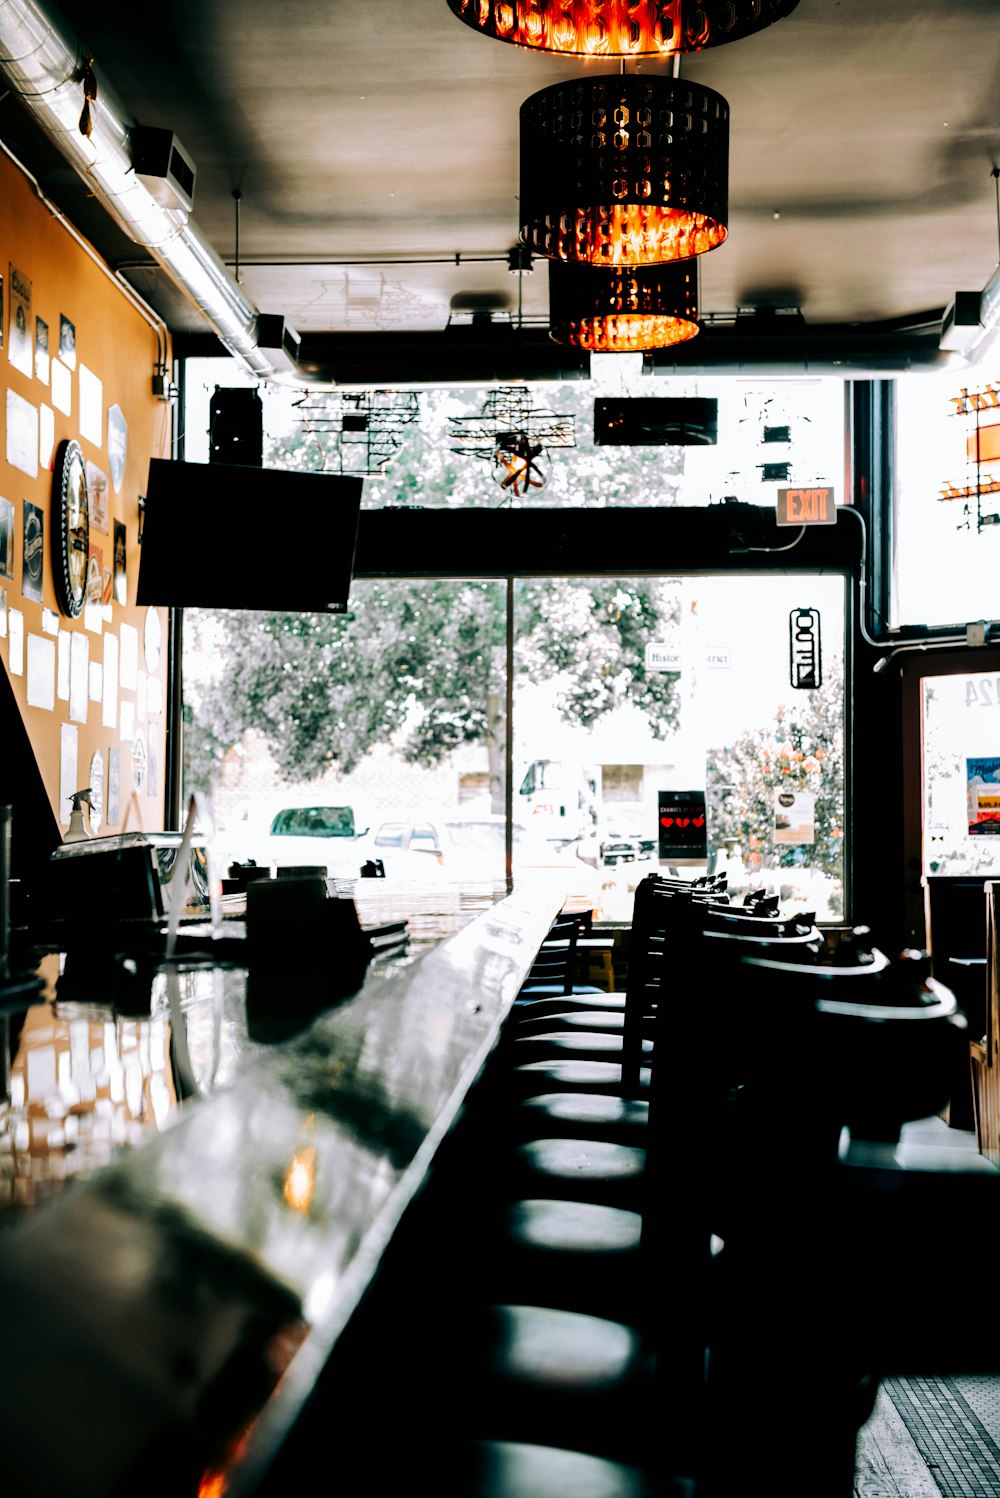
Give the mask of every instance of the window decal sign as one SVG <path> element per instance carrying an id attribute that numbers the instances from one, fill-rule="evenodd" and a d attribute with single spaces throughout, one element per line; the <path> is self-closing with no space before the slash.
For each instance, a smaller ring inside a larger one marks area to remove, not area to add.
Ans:
<path id="1" fill-rule="evenodd" d="M 813 608 L 798 608 L 792 610 L 789 617 L 790 637 L 790 681 L 793 688 L 813 691 L 822 685 L 821 631 L 819 611 Z"/>
<path id="2" fill-rule="evenodd" d="M 777 790 L 775 794 L 774 817 L 775 830 L 774 839 L 776 844 L 813 844 L 815 840 L 815 794 L 805 791 Z"/>
<path id="3" fill-rule="evenodd" d="M 1000 835 L 1000 756 L 966 758 L 967 807 L 968 835 L 973 836 Z"/>
<path id="4" fill-rule="evenodd" d="M 658 854 L 660 862 L 670 864 L 707 859 L 706 795 L 703 790 L 697 791 L 659 791 L 658 796 Z"/>

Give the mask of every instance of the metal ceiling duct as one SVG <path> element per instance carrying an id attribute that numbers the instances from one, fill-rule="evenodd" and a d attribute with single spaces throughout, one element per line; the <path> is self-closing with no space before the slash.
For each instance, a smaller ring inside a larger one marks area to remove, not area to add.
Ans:
<path id="1" fill-rule="evenodd" d="M 103 78 L 91 107 L 91 131 L 89 137 L 79 130 L 84 97 L 80 78 L 84 55 L 77 42 L 33 0 L 0 0 L 0 67 L 11 88 L 125 233 L 148 251 L 205 318 L 226 346 L 251 372 L 264 379 L 283 365 L 273 352 L 261 348 L 258 336 L 258 310 L 181 207 L 163 206 L 134 172 L 130 139 L 136 124 L 112 97 Z"/>
<path id="2" fill-rule="evenodd" d="M 980 320 L 961 348 L 942 347 L 942 313 L 899 324 L 810 325 L 800 319 L 761 316 L 740 318 L 730 325 L 705 325 L 696 340 L 644 352 L 644 369 L 653 376 L 826 377 L 849 379 L 893 379 L 903 374 L 965 368 L 985 357 L 1000 328 L 1000 298 L 987 288 L 977 299 Z M 545 329 L 492 326 L 484 332 L 476 328 L 431 333 L 304 334 L 293 382 L 299 386 L 353 388 L 488 384 L 494 382 L 588 379 L 590 372 L 590 352 L 557 345 Z M 1000 286 L 1000 270 L 993 279 Z"/>
<path id="3" fill-rule="evenodd" d="M 696 342 L 655 350 L 646 355 L 647 367 L 655 375 L 729 374 L 742 377 L 804 375 L 887 380 L 903 374 L 967 368 L 985 358 L 1000 332 L 1000 265 L 981 293 L 960 292 L 947 308 L 908 319 L 841 325 L 809 325 L 800 316 L 788 317 L 764 309 L 753 316 L 738 317 L 729 327 L 704 327 Z M 956 301 L 961 315 L 956 323 Z"/>

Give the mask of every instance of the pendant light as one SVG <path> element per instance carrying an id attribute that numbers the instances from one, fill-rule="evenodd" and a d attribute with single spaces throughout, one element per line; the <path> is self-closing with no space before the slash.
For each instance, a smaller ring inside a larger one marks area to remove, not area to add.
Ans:
<path id="1" fill-rule="evenodd" d="M 674 345 L 694 337 L 700 331 L 697 319 L 697 262 L 683 261 L 645 267 L 596 267 L 549 260 L 549 308 L 550 336 L 554 341 L 596 352 L 636 352 Z"/>
<path id="2" fill-rule="evenodd" d="M 599 57 L 630 57 L 699 51 L 756 33 L 793 12 L 799 0 L 447 0 L 451 11 L 469 26 L 494 39 L 550 53 Z"/>
<path id="3" fill-rule="evenodd" d="M 534 253 L 555 259 L 599 265 L 646 265 L 695 256 L 721 245 L 727 234 L 729 109 L 726 100 L 712 89 L 682 79 L 621 73 L 576 79 L 544 88 L 524 101 L 520 111 L 520 240 Z"/>

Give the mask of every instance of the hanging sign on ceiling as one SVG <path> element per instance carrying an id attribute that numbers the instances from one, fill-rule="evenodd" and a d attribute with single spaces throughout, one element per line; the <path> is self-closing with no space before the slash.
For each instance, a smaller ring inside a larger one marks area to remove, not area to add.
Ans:
<path id="1" fill-rule="evenodd" d="M 821 632 L 819 611 L 813 608 L 796 608 L 791 611 L 789 618 L 790 640 L 790 681 L 793 688 L 811 690 L 819 688 L 822 682 Z"/>
<path id="2" fill-rule="evenodd" d="M 776 490 L 776 524 L 781 525 L 822 525 L 837 524 L 835 490 L 831 486 L 799 488 L 783 487 Z"/>

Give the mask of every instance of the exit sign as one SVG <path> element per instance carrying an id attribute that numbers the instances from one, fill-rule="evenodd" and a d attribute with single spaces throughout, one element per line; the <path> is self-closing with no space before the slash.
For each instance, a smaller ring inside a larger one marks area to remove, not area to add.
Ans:
<path id="1" fill-rule="evenodd" d="M 797 488 L 785 487 L 777 489 L 776 520 L 777 525 L 815 525 L 836 523 L 836 509 L 834 489 L 830 487 Z"/>

